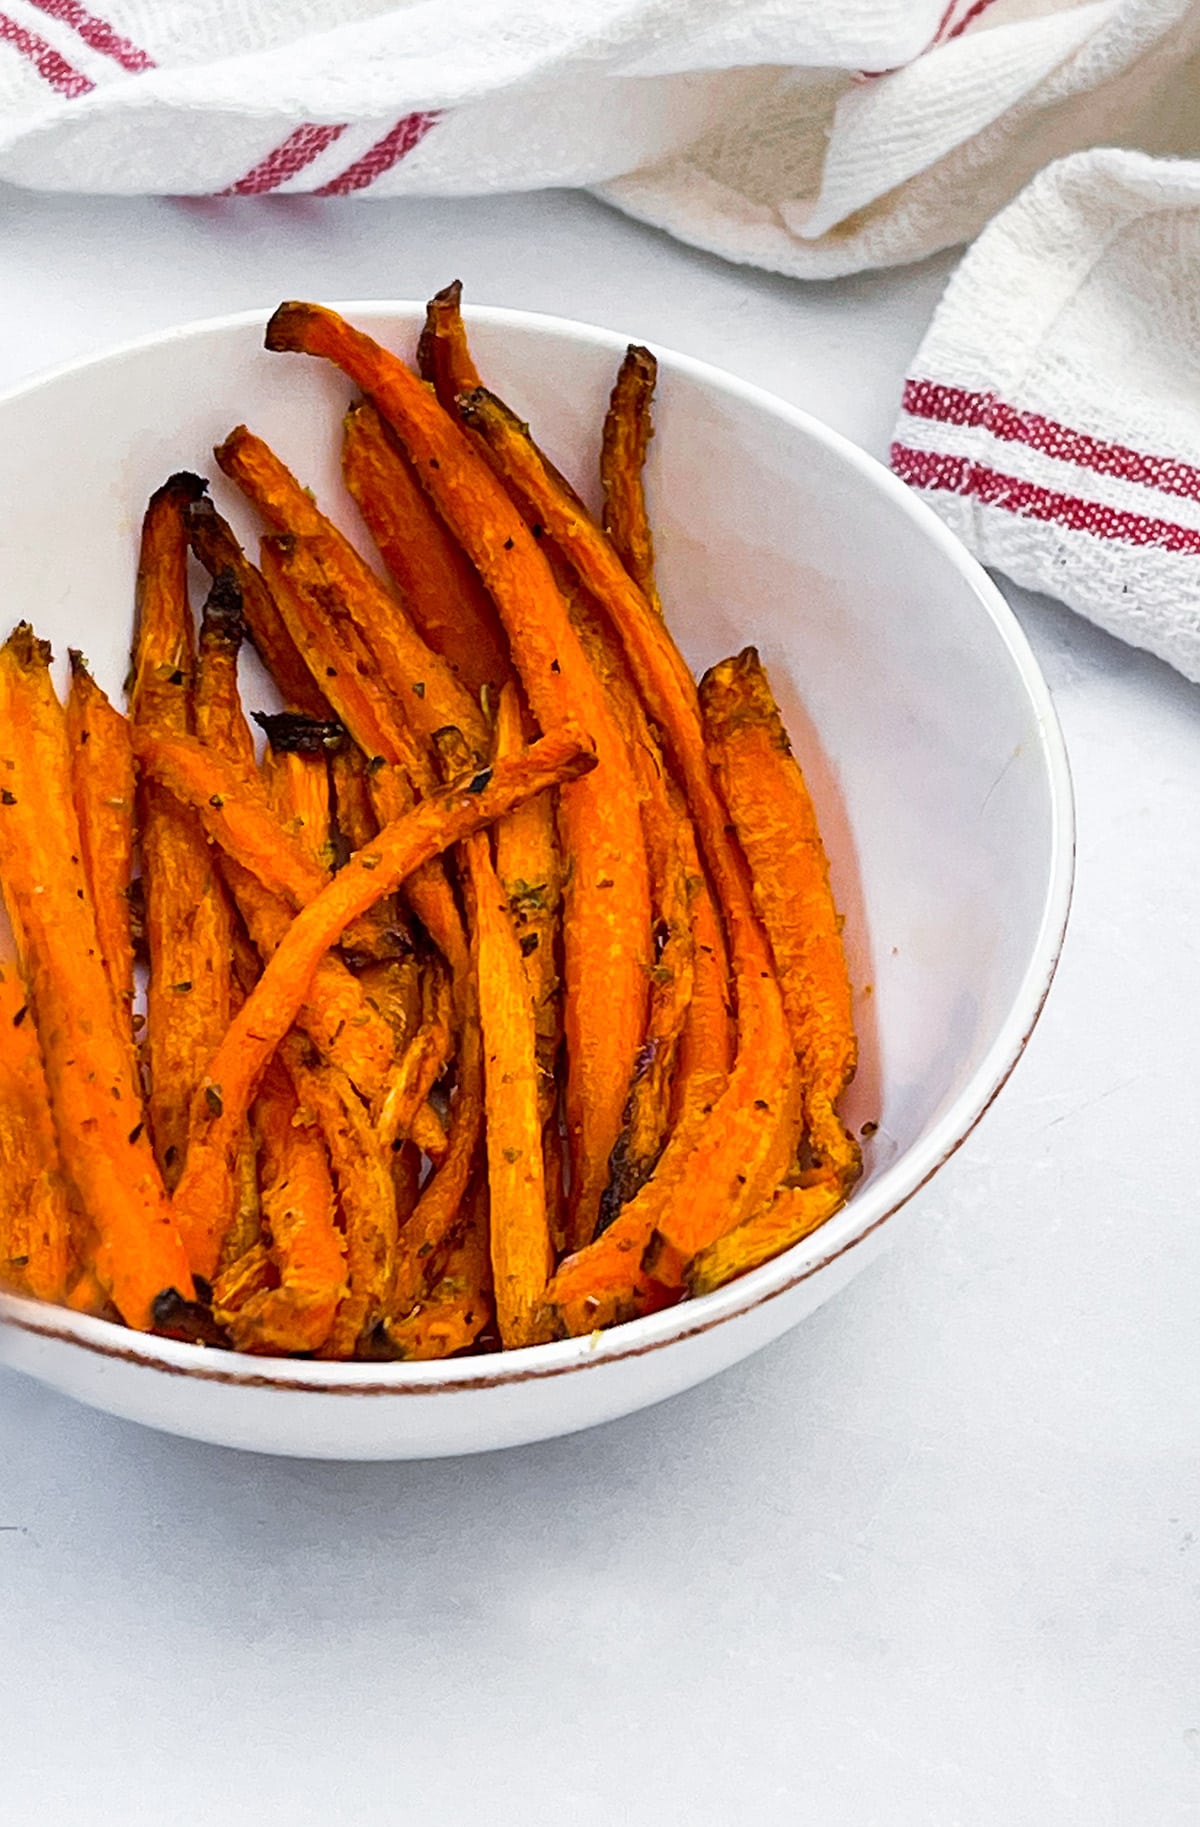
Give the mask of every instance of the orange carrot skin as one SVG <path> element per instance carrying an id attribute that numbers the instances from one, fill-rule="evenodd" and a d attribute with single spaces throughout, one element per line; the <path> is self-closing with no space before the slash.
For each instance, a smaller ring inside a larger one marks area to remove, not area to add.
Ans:
<path id="1" fill-rule="evenodd" d="M 421 984 L 422 1018 L 381 1096 L 376 1122 L 381 1146 L 391 1149 L 411 1135 L 416 1117 L 450 1057 L 453 1044 L 453 1000 L 450 976 L 433 958 L 425 963 Z"/>
<path id="2" fill-rule="evenodd" d="M 497 824 L 495 835 L 496 865 L 520 945 L 534 1007 L 543 1123 L 549 1120 L 558 1100 L 555 1076 L 562 1032 L 562 1016 L 558 959 L 564 867 L 558 840 L 553 795 L 547 794 L 529 801 Z M 510 684 L 501 692 L 496 719 L 495 752 L 497 759 L 518 752 L 524 741 L 522 713 L 515 685 Z"/>
<path id="3" fill-rule="evenodd" d="M 307 666 L 286 625 L 265 580 L 245 554 L 232 531 L 206 495 L 190 503 L 186 512 L 188 535 L 194 554 L 215 581 L 227 575 L 236 584 L 247 629 L 258 655 L 280 693 L 286 709 L 324 721 L 332 717 L 329 703 Z"/>
<path id="4" fill-rule="evenodd" d="M 175 1184 L 184 1164 L 190 1103 L 207 1058 L 230 1019 L 230 910 L 212 855 L 196 820 L 151 783 L 140 795 L 140 825 L 146 900 L 146 933 L 150 962 L 147 1002 L 146 1048 L 150 1074 L 149 1115 L 156 1154 L 169 1189 Z M 187 544 L 183 513 L 203 487 L 195 477 L 173 477 L 152 497 L 144 519 L 139 563 L 130 718 L 133 732 L 186 733 L 192 725 L 193 629 L 187 591 Z"/>
<path id="5" fill-rule="evenodd" d="M 173 1201 L 177 1222 L 196 1264 L 215 1264 L 229 1216 L 238 1135 L 268 1059 L 296 1018 L 320 960 L 357 916 L 399 887 L 415 869 L 529 797 L 596 765 L 593 750 L 577 727 L 547 735 L 522 755 L 481 771 L 475 779 L 439 791 L 379 835 L 366 850 L 357 853 L 310 904 L 298 914 L 212 1058 L 193 1108 L 189 1160 Z"/>
<path id="6" fill-rule="evenodd" d="M 140 1111 L 140 1089 L 133 1080 L 129 1050 L 117 1024 L 81 858 L 82 846 L 70 790 L 70 757 L 64 716 L 48 674 L 49 649 L 22 625 L 0 649 L 0 881 L 25 948 L 25 963 L 63 1165 L 97 1234 L 96 1272 L 130 1327 L 152 1330 L 157 1298 L 173 1290 L 187 1301 L 195 1294 L 188 1263 L 167 1202 Z"/>
<path id="7" fill-rule="evenodd" d="M 66 713 L 71 760 L 73 797 L 82 846 L 83 862 L 94 909 L 101 952 L 116 1008 L 119 1027 L 133 1049 L 134 954 L 129 899 L 134 849 L 135 771 L 128 724 L 93 678 L 81 654 L 70 651 L 71 677 Z"/>
<path id="8" fill-rule="evenodd" d="M 827 861 L 812 801 L 757 651 L 750 648 L 710 669 L 701 684 L 701 703 L 710 760 L 751 869 L 754 902 L 772 945 L 793 1044 L 803 1070 L 810 1149 L 819 1163 L 828 1159 L 844 1186 L 852 1185 L 861 1171 L 860 1149 L 834 1116 L 833 1106 L 853 1077 L 858 1057 L 850 985 Z"/>
<path id="9" fill-rule="evenodd" d="M 604 426 L 601 457 L 601 481 L 603 500 L 603 528 L 631 577 L 657 614 L 662 611 L 654 579 L 654 547 L 644 493 L 643 471 L 649 442 L 653 434 L 651 406 L 657 375 L 657 363 L 648 348 L 630 344 L 617 376 Z"/>
<path id="10" fill-rule="evenodd" d="M 634 781 L 625 748 L 533 534 L 485 460 L 405 364 L 324 308 L 290 303 L 279 308 L 267 329 L 267 347 L 303 351 L 333 360 L 370 396 L 404 445 L 440 513 L 481 575 L 499 611 L 533 714 L 545 732 L 569 716 L 580 719 L 595 740 L 598 771 L 560 795 L 560 825 L 574 868 L 566 891 L 563 930 L 568 1062 L 567 1117 L 572 1150 L 572 1195 L 578 1231 L 589 1234 L 594 1224 L 644 1023 L 650 955 L 649 884 Z"/>
<path id="11" fill-rule="evenodd" d="M 65 1298 L 71 1266 L 71 1221 L 39 1039 L 26 988 L 16 964 L 0 964 L 0 1269 L 0 1285 L 40 1301 L 60 1302 Z"/>
<path id="12" fill-rule="evenodd" d="M 506 898 L 492 864 L 488 836 L 481 831 L 465 844 L 471 885 L 472 938 L 485 1058 L 486 1144 L 491 1207 L 491 1246 L 497 1322 L 506 1349 L 532 1343 L 534 1321 L 553 1267 L 553 1246 L 547 1212 L 535 1019 L 528 977 Z"/>
<path id="13" fill-rule="evenodd" d="M 408 460 L 369 401 L 354 405 L 346 416 L 342 463 L 345 482 L 421 635 L 430 647 L 448 661 L 476 700 L 486 688 L 497 693 L 512 673 L 506 640 L 492 604 L 474 568 L 444 526 Z"/>

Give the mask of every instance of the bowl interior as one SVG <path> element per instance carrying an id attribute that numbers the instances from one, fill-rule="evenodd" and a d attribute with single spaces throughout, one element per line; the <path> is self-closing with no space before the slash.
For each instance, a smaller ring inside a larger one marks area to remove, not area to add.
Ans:
<path id="1" fill-rule="evenodd" d="M 694 669 L 754 641 L 771 671 L 819 809 L 846 933 L 862 1040 L 862 1066 L 847 1107 L 854 1125 L 878 1125 L 866 1146 L 867 1177 L 838 1230 L 853 1229 L 859 1204 L 943 1129 L 949 1113 L 1010 1043 L 1014 1010 L 1034 1019 L 1031 974 L 1045 976 L 1046 930 L 1062 887 L 1053 785 L 1062 763 L 1048 705 L 1025 647 L 982 575 L 931 517 L 866 458 L 767 397 L 688 361 L 664 357 L 648 478 L 665 610 Z M 70 373 L 0 405 L 0 564 L 9 621 L 27 615 L 64 658 L 68 644 L 84 648 L 105 688 L 119 692 L 127 665 L 138 527 L 148 493 L 174 468 L 210 475 L 219 502 L 253 547 L 255 522 L 217 473 L 210 449 L 241 419 L 268 439 L 339 521 L 372 549 L 338 477 L 339 422 L 351 390 L 327 364 L 263 352 L 259 317 L 191 330 Z M 473 343 L 484 377 L 532 422 L 537 438 L 582 491 L 594 497 L 599 427 L 623 342 L 613 334 L 502 312 L 472 314 Z M 410 355 L 420 317 L 414 307 L 347 306 L 354 319 Z M 250 703 L 270 704 L 265 684 L 249 672 Z"/>

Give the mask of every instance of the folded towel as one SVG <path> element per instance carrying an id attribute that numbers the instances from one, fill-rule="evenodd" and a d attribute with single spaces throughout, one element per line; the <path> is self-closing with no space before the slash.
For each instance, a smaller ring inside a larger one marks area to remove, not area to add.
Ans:
<path id="1" fill-rule="evenodd" d="M 37 188 L 132 194 L 463 194 L 564 185 L 591 185 L 623 209 L 733 259 L 813 278 L 906 261 L 969 238 L 1047 161 L 1077 148 L 1116 141 L 1154 151 L 1200 151 L 1195 56 L 1200 49 L 1198 0 L 760 0 L 244 0 L 0 0 L 0 181 Z"/>
<path id="2" fill-rule="evenodd" d="M 1155 160 L 1140 154 L 1108 150 L 1078 154 L 1051 166 L 985 230 L 956 273 L 911 369 L 891 457 L 894 470 L 919 491 L 982 561 L 1023 585 L 1053 595 L 1118 637 L 1158 655 L 1200 682 L 1200 162 Z"/>

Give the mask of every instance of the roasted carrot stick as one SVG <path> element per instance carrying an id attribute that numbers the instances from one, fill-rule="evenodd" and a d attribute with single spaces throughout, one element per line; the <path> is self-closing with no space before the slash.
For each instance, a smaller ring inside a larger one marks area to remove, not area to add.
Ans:
<path id="1" fill-rule="evenodd" d="M 463 1230 L 450 1249 L 440 1278 L 433 1284 L 428 1295 L 407 1318 L 387 1322 L 385 1333 L 390 1358 L 415 1360 L 443 1358 L 470 1347 L 494 1318 L 487 1183 L 482 1175 L 466 1199 L 467 1214 Z"/>
<path id="2" fill-rule="evenodd" d="M 435 294 L 427 304 L 425 321 L 418 344 L 417 365 L 421 377 L 434 388 L 437 398 L 447 410 L 453 410 L 453 403 L 458 393 L 479 387 L 481 379 L 472 357 L 461 312 L 462 284 L 455 280 Z"/>
<path id="3" fill-rule="evenodd" d="M 450 1057 L 453 1040 L 453 1006 L 450 976 L 435 957 L 427 960 L 422 975 L 422 1018 L 385 1090 L 378 1113 L 377 1130 L 381 1147 L 392 1148 L 410 1136 L 417 1116 Z"/>
<path id="4" fill-rule="evenodd" d="M 384 1318 L 393 1280 L 397 1231 L 397 1214 L 390 1160 L 379 1148 L 372 1125 L 344 1073 L 317 1065 L 304 1041 L 294 1034 L 284 1041 L 281 1052 L 303 1109 L 311 1112 L 324 1137 L 335 1182 L 345 1239 L 347 1290 L 337 1309 L 332 1329 L 322 1348 L 322 1356 L 345 1359 L 354 1355 L 362 1338 Z"/>
<path id="5" fill-rule="evenodd" d="M 267 347 L 300 351 L 334 360 L 371 398 L 400 438 L 443 519 L 475 565 L 498 607 L 533 714 L 545 731 L 569 716 L 580 719 L 594 738 L 599 764 L 596 775 L 569 787 L 560 797 L 560 825 L 574 867 L 565 894 L 564 935 L 565 1022 L 568 1046 L 567 1116 L 572 1148 L 572 1201 L 581 1235 L 593 1228 L 644 1022 L 650 956 L 648 876 L 635 787 L 625 747 L 534 536 L 488 465 L 429 392 L 402 362 L 328 310 L 305 304 L 282 305 L 268 325 Z"/>
<path id="6" fill-rule="evenodd" d="M 347 854 L 364 847 L 379 831 L 379 822 L 372 805 L 367 770 L 367 757 L 355 741 L 332 753 L 330 764 L 336 825 Z"/>
<path id="7" fill-rule="evenodd" d="M 227 572 L 232 575 L 240 592 L 243 617 L 256 650 L 288 709 L 319 720 L 331 716 L 327 699 L 308 668 L 283 619 L 265 580 L 243 551 L 234 534 L 206 494 L 188 504 L 186 518 L 189 537 L 194 554 L 214 580 Z"/>
<path id="8" fill-rule="evenodd" d="M 223 470 L 245 493 L 276 533 L 294 536 L 298 542 L 297 565 L 310 562 L 315 587 L 324 593 L 327 614 L 356 631 L 396 700 L 404 706 L 404 718 L 421 737 L 428 739 L 436 729 L 450 723 L 460 728 L 480 753 L 486 752 L 487 730 L 475 701 L 445 660 L 418 635 L 403 606 L 263 441 L 243 427 L 237 427 L 215 453 Z"/>
<path id="9" fill-rule="evenodd" d="M 269 742 L 262 758 L 261 771 L 268 801 L 283 829 L 326 880 L 332 864 L 332 803 L 329 772 L 325 755 L 304 752 L 293 747 L 277 747 Z"/>
<path id="10" fill-rule="evenodd" d="M 857 1053 L 849 980 L 825 854 L 812 801 L 757 651 L 748 649 L 710 669 L 701 684 L 700 697 L 710 760 L 751 870 L 754 903 L 772 946 L 793 1044 L 802 1068 L 808 1149 L 818 1170 L 828 1167 L 847 1190 L 862 1172 L 860 1148 L 837 1118 L 834 1106 L 854 1075 Z"/>
<path id="11" fill-rule="evenodd" d="M 341 467 L 346 484 L 422 637 L 434 651 L 444 657 L 476 699 L 485 688 L 496 692 L 512 674 L 506 639 L 493 605 L 473 567 L 447 531 L 402 449 L 369 401 L 357 402 L 346 415 Z"/>
<path id="12" fill-rule="evenodd" d="M 0 1286 L 38 1300 L 60 1302 L 65 1298 L 71 1262 L 71 1223 L 66 1189 L 54 1128 L 41 1048 L 24 981 L 15 962 L 0 964 L 0 1163 Z"/>
<path id="13" fill-rule="evenodd" d="M 493 867 L 487 832 L 477 832 L 465 844 L 471 891 L 471 929 L 485 1061 L 485 1130 L 491 1215 L 491 1248 L 498 1327 L 506 1348 L 531 1343 L 533 1323 L 553 1267 L 553 1249 L 547 1212 L 534 1006 L 519 941 L 504 892 Z"/>
<path id="14" fill-rule="evenodd" d="M 175 1184 L 183 1166 L 189 1107 L 204 1064 L 230 1019 L 230 909 L 212 856 L 194 817 L 150 782 L 139 797 L 149 963 L 146 1041 L 150 1080 L 148 1108 L 155 1149 L 168 1189 Z M 143 735 L 183 734 L 192 726 L 193 625 L 187 594 L 185 508 L 204 488 L 197 478 L 182 475 L 171 478 L 152 498 L 144 519 L 138 575 L 130 717 L 133 730 Z"/>
<path id="15" fill-rule="evenodd" d="M 297 1016 L 319 962 L 358 914 L 395 889 L 421 864 L 537 793 L 595 766 L 594 751 L 578 726 L 569 726 L 543 738 L 522 754 L 432 795 L 353 856 L 314 900 L 297 915 L 214 1055 L 193 1108 L 189 1162 L 174 1202 L 177 1220 L 197 1261 L 214 1263 L 228 1216 L 236 1139 L 267 1061 Z"/>
<path id="16" fill-rule="evenodd" d="M 326 1343 L 346 1290 L 346 1243 L 336 1224 L 334 1188 L 325 1141 L 311 1111 L 302 1112 L 288 1074 L 277 1060 L 271 1064 L 253 1115 L 262 1159 L 263 1208 L 267 1237 L 265 1250 L 275 1275 L 260 1279 L 260 1265 L 243 1255 L 214 1285 L 213 1317 L 229 1332 L 237 1349 L 262 1353 L 314 1352 Z"/>
<path id="17" fill-rule="evenodd" d="M 824 1182 L 805 1187 L 782 1187 L 761 1210 L 705 1249 L 689 1264 L 686 1277 L 688 1291 L 694 1295 L 705 1294 L 787 1250 L 823 1225 L 845 1203 L 845 1185 L 831 1177 Z"/>
<path id="18" fill-rule="evenodd" d="M 547 794 L 527 802 L 498 824 L 495 834 L 496 866 L 525 963 L 534 1009 L 539 1077 L 539 1100 L 543 1124 L 549 1119 L 557 1098 L 555 1076 L 562 1031 L 562 1016 L 558 956 L 564 867 L 557 834 L 553 795 Z M 518 752 L 524 742 L 522 713 L 516 687 L 510 684 L 500 694 L 495 731 L 495 755 L 500 759 Z"/>
<path id="19" fill-rule="evenodd" d="M 624 566 L 655 612 L 662 613 L 654 580 L 654 547 L 645 500 L 643 471 L 650 439 L 653 435 L 651 407 L 657 376 L 657 363 L 649 349 L 631 344 L 618 372 L 604 426 L 600 466 L 603 501 L 603 527 Z"/>
<path id="20" fill-rule="evenodd" d="M 135 774 L 128 724 L 94 680 L 81 653 L 70 650 L 71 679 L 66 714 L 74 805 L 80 831 L 83 865 L 94 910 L 101 954 L 115 1003 L 119 1028 L 133 1047 L 134 956 L 129 895 L 133 862 Z"/>
<path id="21" fill-rule="evenodd" d="M 457 1063 L 458 1085 L 451 1110 L 447 1149 L 443 1159 L 424 1186 L 411 1213 L 400 1229 L 392 1304 L 393 1316 L 404 1318 L 429 1289 L 429 1265 L 460 1219 L 472 1176 L 481 1166 L 484 1111 L 483 1049 L 474 973 L 467 978 L 466 1002 Z"/>
<path id="22" fill-rule="evenodd" d="M 82 843 L 71 797 L 70 762 L 64 715 L 49 677 L 49 649 L 22 623 L 0 650 L 0 881 L 24 950 L 24 964 L 43 1054 L 62 1163 L 97 1234 L 96 1271 L 129 1326 L 151 1330 L 157 1299 L 170 1292 L 192 1299 L 194 1288 L 141 1116 L 141 1098 L 109 989 L 82 861 Z"/>

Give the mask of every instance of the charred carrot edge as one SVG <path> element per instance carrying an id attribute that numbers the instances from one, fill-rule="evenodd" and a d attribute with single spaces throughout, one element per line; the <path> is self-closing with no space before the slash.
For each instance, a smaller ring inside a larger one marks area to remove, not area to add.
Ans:
<path id="1" fill-rule="evenodd" d="M 242 707 L 238 679 L 240 650 L 245 636 L 242 593 L 232 570 L 224 570 L 213 581 L 203 607 L 197 655 L 193 707 L 196 736 L 250 775 L 256 766 L 253 737 Z"/>
<path id="2" fill-rule="evenodd" d="M 390 1149 L 411 1135 L 416 1117 L 449 1059 L 453 1042 L 453 1001 L 449 973 L 434 959 L 428 960 L 421 977 L 422 1019 L 385 1089 L 375 1119 L 380 1146 Z"/>
<path id="3" fill-rule="evenodd" d="M 609 1155 L 619 1133 L 624 1102 L 644 1022 L 650 954 L 649 885 L 631 766 L 598 681 L 588 665 L 535 536 L 484 458 L 404 364 L 326 308 L 288 303 L 275 312 L 267 331 L 267 347 L 300 351 L 335 361 L 373 400 L 404 446 L 443 519 L 479 572 L 499 611 L 533 714 L 545 732 L 569 717 L 579 718 L 595 739 L 599 774 L 568 788 L 560 797 L 560 825 L 573 868 L 565 896 L 564 929 L 565 1024 L 568 1044 L 567 1115 L 572 1151 L 572 1200 L 584 1235 L 594 1226 Z"/>
<path id="4" fill-rule="evenodd" d="M 557 833 L 553 796 L 549 794 L 528 801 L 495 827 L 496 865 L 523 956 L 535 1013 L 540 1091 L 539 1099 L 543 1124 L 549 1121 L 557 1106 L 556 1070 L 562 1034 L 562 1015 L 558 958 L 564 868 Z M 524 741 L 522 712 L 516 688 L 510 683 L 501 691 L 497 711 L 494 752 L 498 760 L 518 752 Z"/>
<path id="5" fill-rule="evenodd" d="M 435 1167 L 441 1165 L 447 1156 L 449 1141 L 446 1125 L 432 1104 L 427 1101 L 416 1112 L 411 1127 L 411 1138 L 414 1147 L 429 1158 Z"/>
<path id="6" fill-rule="evenodd" d="M 491 1250 L 497 1320 L 503 1345 L 508 1349 L 532 1342 L 533 1326 L 555 1261 L 547 1213 L 535 1018 L 529 980 L 505 893 L 492 864 L 488 835 L 480 831 L 465 844 L 471 892 L 471 932 L 484 1054 L 485 1136 L 491 1216 Z"/>
<path id="7" fill-rule="evenodd" d="M 311 1111 L 323 1135 L 329 1155 L 345 1239 L 347 1291 L 338 1306 L 332 1329 L 321 1348 L 322 1357 L 352 1358 L 363 1338 L 384 1318 L 393 1280 L 398 1223 L 390 1162 L 379 1146 L 366 1113 L 345 1075 L 327 1067 L 318 1068 L 303 1040 L 292 1034 L 282 1044 L 281 1053 L 303 1109 Z"/>
<path id="8" fill-rule="evenodd" d="M 332 521 L 319 510 L 309 494 L 262 440 L 240 425 L 214 453 L 224 473 L 240 487 L 277 534 L 296 537 L 301 552 L 320 565 L 323 589 L 330 594 L 330 614 L 354 629 L 395 698 L 404 708 L 405 721 L 425 740 L 439 727 L 450 722 L 461 728 L 479 752 L 486 752 L 487 730 L 477 704 L 445 660 L 422 639 L 395 593 L 387 588 Z"/>
<path id="9" fill-rule="evenodd" d="M 830 1168 L 845 1189 L 862 1173 L 859 1147 L 837 1118 L 833 1106 L 853 1077 L 857 1056 L 850 984 L 826 856 L 808 786 L 794 755 L 768 678 L 755 649 L 749 648 L 711 668 L 700 684 L 700 700 L 710 760 L 750 868 L 754 903 L 771 944 L 791 1035 L 803 1076 L 808 1149 L 817 1169 Z"/>
<path id="10" fill-rule="evenodd" d="M 735 1066 L 703 1137 L 692 1145 L 685 1171 L 675 1178 L 681 1146 L 677 1133 L 668 1143 L 654 1176 L 592 1249 L 607 1246 L 603 1259 L 611 1282 L 616 1261 L 630 1284 L 629 1261 L 652 1260 L 654 1278 L 677 1289 L 690 1257 L 753 1211 L 780 1177 L 795 1144 L 798 1124 L 794 1060 L 771 955 L 754 913 L 745 861 L 730 834 L 705 754 L 695 682 L 660 617 L 651 609 L 599 528 L 563 495 L 519 424 L 493 396 L 478 391 L 459 408 L 484 439 L 513 491 L 569 561 L 581 582 L 609 618 L 620 640 L 647 711 L 661 733 L 668 758 L 682 785 L 728 929 L 736 996 L 738 1033 Z M 594 1261 L 583 1250 L 560 1267 L 549 1296 L 586 1291 Z"/>
<path id="11" fill-rule="evenodd" d="M 319 961 L 356 917 L 383 896 L 394 892 L 413 870 L 530 796 L 595 766 L 595 754 L 582 730 L 571 727 L 553 732 L 520 755 L 432 795 L 354 855 L 314 900 L 298 914 L 213 1056 L 193 1108 L 188 1164 L 173 1201 L 178 1224 L 197 1262 L 214 1264 L 227 1216 L 237 1138 L 265 1065 L 300 1011 Z"/>
<path id="12" fill-rule="evenodd" d="M 82 846 L 83 863 L 94 910 L 101 954 L 114 1001 L 120 1030 L 133 1048 L 134 955 L 129 894 L 132 877 L 136 780 L 128 723 L 94 680 L 81 653 L 70 650 L 71 678 L 66 710 L 67 737 L 70 749 L 72 790 Z"/>
<path id="13" fill-rule="evenodd" d="M 604 425 L 600 467 L 603 503 L 602 526 L 625 567 L 655 613 L 662 613 L 654 578 L 654 545 L 646 506 L 643 472 L 650 440 L 654 435 L 651 407 L 657 376 L 657 361 L 644 346 L 630 345 L 617 375 Z"/>
<path id="14" fill-rule="evenodd" d="M 471 1346 L 494 1319 L 489 1241 L 489 1210 L 486 1180 L 481 1176 L 466 1198 L 467 1215 L 461 1235 L 451 1247 L 441 1275 L 422 1302 L 404 1319 L 387 1321 L 385 1331 L 389 1358 L 415 1360 L 444 1358 Z"/>
<path id="15" fill-rule="evenodd" d="M 146 905 L 146 936 L 150 962 L 145 1045 L 149 1074 L 148 1111 L 156 1155 L 169 1191 L 182 1171 L 190 1104 L 204 1061 L 230 1020 L 230 908 L 212 856 L 195 819 L 151 783 L 140 791 L 139 819 Z M 184 734 L 192 727 L 193 625 L 187 590 L 187 539 L 183 513 L 205 487 L 195 476 L 173 476 L 151 499 L 144 518 L 138 569 L 130 719 L 133 733 Z"/>
<path id="16" fill-rule="evenodd" d="M 166 1199 L 140 1112 L 140 1089 L 133 1081 L 128 1048 L 117 1025 L 81 858 L 82 848 L 70 790 L 70 760 L 63 712 L 49 678 L 49 649 L 22 623 L 0 650 L 0 881 L 21 939 L 63 1165 L 97 1234 L 96 1270 L 128 1325 L 142 1331 L 154 1327 L 156 1301 L 170 1291 L 188 1301 L 195 1293 L 186 1257 Z"/>
<path id="17" fill-rule="evenodd" d="M 273 1277 L 264 1282 L 253 1252 L 242 1258 L 214 1284 L 213 1316 L 228 1330 L 238 1350 L 276 1353 L 313 1352 L 325 1345 L 346 1292 L 346 1245 L 335 1221 L 335 1193 L 326 1144 L 311 1112 L 302 1113 L 290 1078 L 279 1062 L 274 1061 L 255 1106 L 254 1121 L 262 1156 L 263 1202 Z"/>
<path id="18" fill-rule="evenodd" d="M 222 517 L 206 494 L 187 505 L 186 519 L 189 541 L 197 559 L 214 580 L 226 573 L 233 576 L 241 596 L 242 612 L 251 641 L 276 686 L 287 709 L 323 721 L 331 716 L 329 703 L 291 635 L 264 578 L 245 553 L 228 523 Z"/>
<path id="19" fill-rule="evenodd" d="M 378 833 L 379 823 L 372 806 L 367 773 L 368 759 L 356 742 L 330 756 L 330 769 L 333 791 L 334 815 L 339 837 L 343 841 L 348 854 L 363 847 Z"/>
<path id="20" fill-rule="evenodd" d="M 41 1047 L 24 980 L 15 962 L 0 963 L 0 1162 L 0 1285 L 40 1301 L 61 1302 L 66 1296 L 71 1266 L 71 1217 L 53 1121 Z"/>
<path id="21" fill-rule="evenodd" d="M 760 1265 L 809 1236 L 829 1220 L 845 1204 L 846 1187 L 834 1178 L 808 1187 L 782 1187 L 760 1211 L 699 1253 L 687 1267 L 686 1284 L 691 1295 L 705 1294 Z"/>
<path id="22" fill-rule="evenodd" d="M 429 300 L 417 351 L 417 369 L 423 380 L 431 384 L 440 403 L 450 412 L 457 394 L 481 385 L 481 380 L 471 355 L 461 311 L 462 283 L 455 279 Z"/>
<path id="23" fill-rule="evenodd" d="M 423 639 L 450 664 L 476 700 L 484 690 L 498 691 L 512 673 L 506 638 L 478 574 L 447 531 L 408 460 L 369 400 L 356 403 L 346 415 L 341 467 L 346 484 Z"/>

